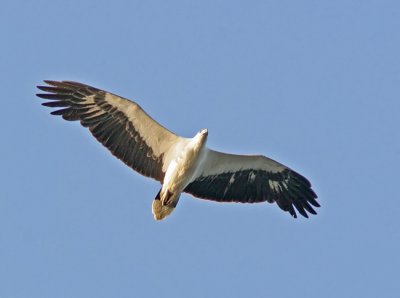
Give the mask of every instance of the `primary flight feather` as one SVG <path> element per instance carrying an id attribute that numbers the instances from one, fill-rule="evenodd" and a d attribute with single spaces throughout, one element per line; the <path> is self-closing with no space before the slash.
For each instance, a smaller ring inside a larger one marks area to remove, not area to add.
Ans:
<path id="1" fill-rule="evenodd" d="M 297 217 L 296 210 L 305 217 L 309 217 L 307 213 L 316 214 L 314 207 L 320 206 L 316 200 L 317 196 L 312 189 L 309 180 L 287 167 L 269 158 L 259 155 L 238 155 L 219 152 L 207 148 L 206 144 L 208 133 L 208 129 L 202 129 L 192 138 L 183 138 L 166 129 L 148 115 L 137 103 L 116 95 L 81 83 L 69 81 L 55 81 L 45 80 L 46 86 L 37 86 L 44 92 L 36 95 L 49 100 L 42 105 L 58 109 L 50 113 L 62 116 L 65 120 L 78 121 L 91 132 L 96 139 L 109 149 L 111 153 L 130 167 L 143 175 L 157 180 L 163 185 L 152 203 L 152 211 L 155 219 L 160 220 L 169 215 L 175 208 L 183 191 L 196 197 L 221 202 L 232 202 L 253 203 L 266 201 L 271 203 L 276 202 L 281 209 L 290 213 L 293 217 Z"/>

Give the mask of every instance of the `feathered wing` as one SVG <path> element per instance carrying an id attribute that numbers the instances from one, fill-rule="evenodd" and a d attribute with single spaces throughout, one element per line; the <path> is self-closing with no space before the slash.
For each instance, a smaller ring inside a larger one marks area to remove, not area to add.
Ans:
<path id="1" fill-rule="evenodd" d="M 54 115 L 60 115 L 66 120 L 73 121 L 77 119 L 84 127 L 88 127 L 90 131 L 97 140 L 109 149 L 111 153 L 135 170 L 144 175 L 155 179 L 161 182 L 163 181 L 169 156 L 175 144 L 179 144 L 183 139 L 166 129 L 150 117 L 137 103 L 108 92 L 80 83 L 69 81 L 47 81 L 48 86 L 38 86 L 39 89 L 48 93 L 36 94 L 42 98 L 51 100 L 42 104 L 47 107 L 62 108 L 50 113 Z"/>
<path id="2" fill-rule="evenodd" d="M 311 188 L 310 182 L 304 177 L 285 166 L 275 161 L 264 156 L 253 156 L 228 154 L 207 149 L 202 163 L 196 176 L 190 184 L 188 184 L 184 191 L 200 198 L 212 200 L 220 202 L 231 202 L 254 203 L 267 201 L 271 203 L 276 202 L 281 209 L 290 213 L 293 217 L 297 217 L 295 209 L 304 217 L 308 217 L 307 212 L 314 214 L 316 213 L 312 206 L 316 207 L 320 206 L 316 200 L 317 196 Z"/>

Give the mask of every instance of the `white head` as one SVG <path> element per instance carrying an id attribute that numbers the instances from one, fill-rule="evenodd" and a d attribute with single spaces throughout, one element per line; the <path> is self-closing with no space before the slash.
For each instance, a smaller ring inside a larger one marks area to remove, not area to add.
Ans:
<path id="1" fill-rule="evenodd" d="M 208 134 L 208 130 L 207 129 L 203 129 L 201 130 L 196 134 L 195 139 L 198 141 L 195 141 L 200 143 L 198 144 L 204 144 L 206 142 Z"/>
<path id="2" fill-rule="evenodd" d="M 201 129 L 198 134 L 199 134 L 203 135 L 208 136 L 208 129 Z"/>

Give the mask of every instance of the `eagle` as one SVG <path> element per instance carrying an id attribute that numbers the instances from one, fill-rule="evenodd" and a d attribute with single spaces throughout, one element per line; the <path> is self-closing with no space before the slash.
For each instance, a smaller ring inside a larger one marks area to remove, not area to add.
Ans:
<path id="1" fill-rule="evenodd" d="M 52 108 L 57 108 L 50 113 L 69 121 L 79 121 L 83 127 L 87 127 L 95 138 L 107 148 L 112 154 L 134 170 L 143 175 L 159 181 L 162 185 L 152 204 L 152 210 L 155 220 L 161 220 L 172 213 L 176 206 L 183 191 L 198 198 L 221 202 L 257 203 L 262 202 L 276 203 L 280 208 L 296 218 L 296 210 L 307 219 L 309 214 L 316 214 L 314 207 L 320 207 L 316 195 L 307 179 L 288 167 L 272 159 L 262 155 L 241 155 L 224 153 L 207 148 L 208 129 L 202 129 L 192 138 L 181 137 L 162 126 L 150 116 L 135 102 L 112 93 L 84 84 L 72 81 L 62 81 L 44 80 L 45 85 L 36 87 L 45 92 L 36 95 L 46 101 L 41 105 Z"/>

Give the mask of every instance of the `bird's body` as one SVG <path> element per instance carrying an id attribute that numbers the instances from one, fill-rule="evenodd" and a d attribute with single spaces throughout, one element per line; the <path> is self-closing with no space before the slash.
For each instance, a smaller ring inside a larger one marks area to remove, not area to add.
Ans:
<path id="1" fill-rule="evenodd" d="M 203 129 L 192 138 L 183 138 L 171 132 L 152 119 L 137 103 L 108 92 L 80 83 L 68 81 L 45 81 L 49 86 L 38 86 L 39 89 L 48 93 L 36 94 L 51 101 L 43 103 L 44 106 L 62 108 L 51 113 L 70 121 L 79 120 L 83 126 L 88 127 L 96 139 L 109 149 L 111 153 L 138 172 L 161 182 L 162 186 L 153 202 L 152 208 L 155 219 L 160 220 L 169 215 L 175 208 L 183 191 L 197 197 L 222 202 L 240 202 L 244 203 L 269 202 L 276 202 L 280 208 L 290 213 L 293 217 L 297 217 L 295 209 L 301 213 L 304 217 L 308 217 L 307 212 L 317 214 L 312 206 L 319 207 L 316 194 L 314 193 L 308 180 L 289 168 L 269 158 L 259 155 L 237 155 L 218 152 L 205 147 L 209 130 Z"/>
<path id="2" fill-rule="evenodd" d="M 155 219 L 159 220 L 170 214 L 177 204 L 180 196 L 186 187 L 192 180 L 201 164 L 201 159 L 205 153 L 205 148 L 208 132 L 207 130 L 202 130 L 193 138 L 190 141 L 186 142 L 184 146 L 180 145 L 176 150 L 177 150 L 176 158 L 169 163 L 164 179 L 162 187 L 159 193 L 153 202 L 153 206 L 152 208 Z"/>

